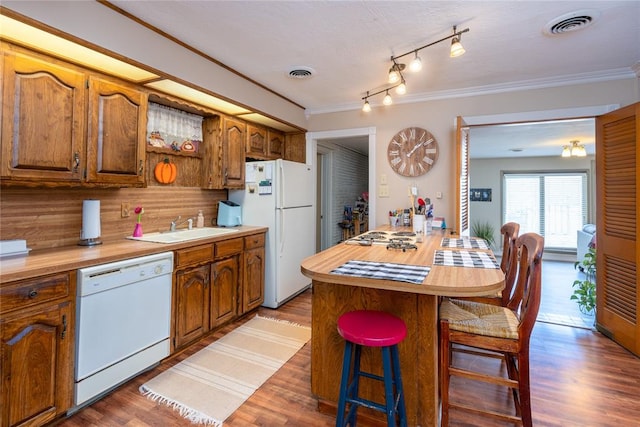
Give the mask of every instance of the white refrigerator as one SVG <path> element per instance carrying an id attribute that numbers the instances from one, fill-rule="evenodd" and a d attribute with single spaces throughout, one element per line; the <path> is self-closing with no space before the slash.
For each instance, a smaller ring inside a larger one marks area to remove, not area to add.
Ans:
<path id="1" fill-rule="evenodd" d="M 269 229 L 266 235 L 265 260 L 265 299 L 263 305 L 270 308 L 277 308 L 285 302 L 309 287 L 311 280 L 303 275 L 300 270 L 301 260 L 315 253 L 315 236 L 316 232 L 314 202 L 315 186 L 311 165 L 279 159 L 271 161 L 246 162 L 245 189 L 229 191 L 229 199 L 242 206 L 242 222 L 246 225 L 267 226 Z"/>

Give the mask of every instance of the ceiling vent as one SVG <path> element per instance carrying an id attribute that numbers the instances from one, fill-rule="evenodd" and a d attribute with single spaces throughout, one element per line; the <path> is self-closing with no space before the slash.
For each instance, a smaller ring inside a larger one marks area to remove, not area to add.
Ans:
<path id="1" fill-rule="evenodd" d="M 595 22 L 600 12 L 593 10 L 581 10 L 559 16 L 547 23 L 544 29 L 544 32 L 551 35 L 556 35 L 579 30 L 585 28 Z"/>
<path id="2" fill-rule="evenodd" d="M 312 68 L 304 66 L 297 66 L 293 68 L 287 73 L 290 78 L 299 79 L 307 79 L 311 78 L 314 74 L 315 72 Z"/>

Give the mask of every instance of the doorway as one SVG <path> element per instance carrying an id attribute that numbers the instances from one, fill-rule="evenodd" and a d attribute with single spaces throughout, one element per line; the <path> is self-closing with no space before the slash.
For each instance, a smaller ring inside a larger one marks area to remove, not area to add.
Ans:
<path id="1" fill-rule="evenodd" d="M 467 126 L 470 159 L 468 173 L 470 189 L 491 189 L 491 202 L 469 200 L 469 225 L 473 224 L 474 220 L 489 221 L 498 234 L 501 225 L 504 221 L 503 172 L 534 171 L 551 171 L 555 172 L 579 170 L 587 174 L 587 205 L 590 209 L 585 209 L 583 223 L 595 223 L 595 122 L 594 117 L 615 108 L 610 105 L 586 108 L 463 118 Z M 573 250 L 546 250 L 543 265 L 543 299 L 538 320 L 580 327 L 593 327 L 593 320 L 579 312 L 576 302 L 570 299 L 573 290 L 572 285 L 581 273 L 573 267 L 577 257 Z M 571 132 L 576 132 L 582 143 L 587 146 L 589 155 L 586 160 L 574 158 L 566 159 L 561 157 L 563 146 L 570 144 Z M 553 128 L 559 133 L 555 138 L 548 135 L 538 148 L 528 137 L 537 133 L 544 133 Z M 537 123 L 543 123 L 548 129 L 540 130 L 535 129 Z M 503 136 L 507 144 L 498 144 Z M 519 131 L 527 134 L 522 137 L 518 136 Z M 521 232 L 540 231 L 521 229 Z M 577 235 L 576 229 L 570 235 Z M 489 179 L 488 173 L 494 173 Z"/>
<path id="2" fill-rule="evenodd" d="M 335 206 L 329 193 L 334 184 L 331 177 L 334 172 L 334 166 L 335 160 L 332 154 L 322 147 L 323 142 L 329 145 L 335 141 L 340 141 L 347 146 L 351 143 L 360 145 L 364 139 L 368 158 L 367 191 L 375 188 L 375 165 L 376 159 L 375 142 L 376 138 L 375 127 L 329 131 L 313 132 L 308 133 L 307 137 L 311 142 L 312 158 L 316 158 L 317 188 L 316 200 L 320 203 L 318 207 L 318 215 L 325 215 L 318 223 L 319 229 L 316 230 L 316 239 L 318 250 L 323 250 L 335 244 L 332 234 L 337 220 L 332 220 L 332 212 L 340 211 L 343 206 Z M 368 207 L 370 224 L 375 224 L 375 197 L 370 197 Z"/>

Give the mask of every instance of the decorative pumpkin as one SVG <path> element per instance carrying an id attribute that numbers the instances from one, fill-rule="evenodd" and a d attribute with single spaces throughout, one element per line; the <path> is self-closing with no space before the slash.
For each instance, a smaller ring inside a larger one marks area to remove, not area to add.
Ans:
<path id="1" fill-rule="evenodd" d="M 169 184 L 173 183 L 176 179 L 177 175 L 177 166 L 173 163 L 166 157 L 164 160 L 160 162 L 155 166 L 154 173 L 155 178 L 159 183 L 164 184 Z"/>

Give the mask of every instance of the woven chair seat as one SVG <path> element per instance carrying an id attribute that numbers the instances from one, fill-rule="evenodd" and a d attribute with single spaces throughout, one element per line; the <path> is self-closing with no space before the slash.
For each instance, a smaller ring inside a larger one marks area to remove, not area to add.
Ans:
<path id="1" fill-rule="evenodd" d="M 464 332 L 487 336 L 517 340 L 519 337 L 518 333 L 519 319 L 513 311 L 505 307 L 462 300 L 447 299 L 442 302 L 439 315 L 440 319 L 446 319 L 449 323 L 449 329 Z"/>

